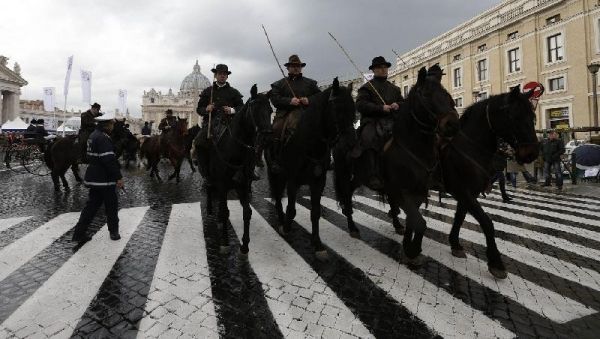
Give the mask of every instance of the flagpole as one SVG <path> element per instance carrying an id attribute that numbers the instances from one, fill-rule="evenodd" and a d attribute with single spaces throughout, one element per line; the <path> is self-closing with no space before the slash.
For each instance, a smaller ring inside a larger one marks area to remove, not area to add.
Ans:
<path id="1" fill-rule="evenodd" d="M 67 94 L 65 94 L 65 98 L 63 114 L 63 126 L 62 137 L 65 137 L 66 123 L 66 118 L 67 100 Z"/>

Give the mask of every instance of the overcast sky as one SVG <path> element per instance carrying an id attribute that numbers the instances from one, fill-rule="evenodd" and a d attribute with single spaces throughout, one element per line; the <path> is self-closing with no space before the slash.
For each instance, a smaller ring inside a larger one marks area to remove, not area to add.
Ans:
<path id="1" fill-rule="evenodd" d="M 211 78 L 210 68 L 216 63 L 227 63 L 232 71 L 229 82 L 247 97 L 252 84 L 257 83 L 260 90 L 267 90 L 270 83 L 281 77 L 259 25 L 265 24 L 281 63 L 285 62 L 290 54 L 297 53 L 307 65 L 304 75 L 320 81 L 339 75 L 346 78 L 356 72 L 326 33 L 331 31 L 345 47 L 362 69 L 366 70 L 373 56 L 382 55 L 393 62 L 392 49 L 404 53 L 496 5 L 501 0 L 362 0 L 303 0 L 299 1 L 273 0 L 220 1 L 216 0 L 187 1 L 109 0 L 96 1 L 78 0 L 20 0 L 3 3 L 0 13 L 0 55 L 8 56 L 10 69 L 15 61 L 21 65 L 23 77 L 30 83 L 23 89 L 23 99 L 42 99 L 42 87 L 56 87 L 58 95 L 56 105 L 62 107 L 64 103 L 62 96 L 67 56 L 75 55 L 67 108 L 88 109 L 82 104 L 79 69 L 92 70 L 92 100 L 101 103 L 104 111 L 113 111 L 118 105 L 118 89 L 126 89 L 128 93 L 128 108 L 133 115 L 140 115 L 142 91 L 152 88 L 165 92 L 170 88 L 177 92 L 183 78 L 191 72 L 197 58 L 204 74 Z"/>

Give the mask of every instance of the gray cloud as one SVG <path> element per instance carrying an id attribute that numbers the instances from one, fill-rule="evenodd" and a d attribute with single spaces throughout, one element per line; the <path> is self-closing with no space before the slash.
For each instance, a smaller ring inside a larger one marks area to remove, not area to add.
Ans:
<path id="1" fill-rule="evenodd" d="M 319 1 L 315 0 L 295 1 L 257 0 L 249 1 L 177 1 L 156 3 L 143 0 L 93 2 L 68 0 L 48 1 L 21 0 L 4 4 L 0 17 L 0 30 L 4 33 L 1 54 L 11 57 L 10 62 L 18 61 L 29 84 L 23 90 L 23 98 L 40 100 L 43 86 L 55 86 L 61 94 L 68 55 L 76 56 L 69 96 L 69 108 L 82 109 L 79 70 L 84 69 L 93 71 L 92 100 L 101 102 L 108 111 L 117 106 L 117 92 L 120 87 L 128 90 L 129 110 L 139 115 L 142 91 L 152 88 L 165 91 L 171 88 L 177 92 L 182 79 L 191 72 L 194 61 L 198 59 L 204 73 L 210 78 L 210 67 L 215 63 L 227 63 L 232 70 L 231 83 L 245 95 L 254 82 L 263 91 L 280 76 L 259 25 L 265 24 L 282 64 L 291 53 L 298 53 L 307 64 L 305 75 L 320 80 L 330 79 L 337 75 L 347 77 L 354 75 L 355 71 L 327 35 L 328 31 L 333 33 L 344 45 L 359 65 L 366 70 L 372 57 L 380 55 L 393 60 L 392 48 L 402 53 L 409 50 L 497 4 L 499 0 L 469 0 L 371 1 L 349 0 Z M 62 107 L 62 98 L 56 104 Z"/>

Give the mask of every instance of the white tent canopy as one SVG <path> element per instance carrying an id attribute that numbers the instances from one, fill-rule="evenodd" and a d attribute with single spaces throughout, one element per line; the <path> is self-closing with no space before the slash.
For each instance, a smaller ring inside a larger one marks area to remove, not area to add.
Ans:
<path id="1" fill-rule="evenodd" d="M 23 121 L 20 117 L 16 117 L 14 120 L 8 121 L 3 124 L 0 128 L 3 131 L 22 131 L 26 130 L 29 126 L 28 124 Z"/>

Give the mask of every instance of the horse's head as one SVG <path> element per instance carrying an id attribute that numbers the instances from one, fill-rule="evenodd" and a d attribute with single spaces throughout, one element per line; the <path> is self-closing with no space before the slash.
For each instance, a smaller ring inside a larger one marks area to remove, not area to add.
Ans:
<path id="1" fill-rule="evenodd" d="M 497 136 L 508 142 L 515 151 L 516 160 L 521 163 L 528 163 L 533 161 L 537 158 L 539 151 L 539 145 L 535 130 L 535 113 L 532 105 L 529 99 L 533 94 L 533 90 L 525 93 L 521 93 L 520 86 L 515 86 L 509 93 L 499 96 L 504 99 L 496 114 L 494 114 L 493 102 L 488 102 L 486 109 L 486 114 L 489 127 Z"/>
<path id="2" fill-rule="evenodd" d="M 124 136 L 125 126 L 125 119 L 121 120 L 117 119 L 115 119 L 111 133 L 111 137 L 115 142 L 122 138 Z"/>
<path id="3" fill-rule="evenodd" d="M 416 122 L 421 128 L 435 133 L 444 138 L 450 138 L 458 133 L 460 126 L 458 114 L 451 96 L 443 87 L 439 82 L 434 79 L 427 77 L 427 69 L 424 67 L 419 70 L 416 84 L 412 87 L 408 95 L 408 99 L 409 109 Z"/>
<path id="4" fill-rule="evenodd" d="M 176 135 L 181 136 L 186 136 L 188 133 L 188 127 L 187 129 L 188 123 L 188 119 L 186 118 L 181 118 L 177 117 L 177 122 L 175 128 L 174 126 L 175 133 Z"/>
<path id="5" fill-rule="evenodd" d="M 348 87 L 341 86 L 337 77 L 333 81 L 332 85 L 329 90 L 328 103 L 329 110 L 326 115 L 325 125 L 328 132 L 328 138 L 333 139 L 339 136 L 339 134 L 349 128 L 353 128 L 353 124 L 356 117 L 356 112 L 355 103 L 352 97 L 352 84 Z"/>
<path id="6" fill-rule="evenodd" d="M 250 122 L 253 126 L 254 130 L 261 134 L 266 134 L 271 132 L 271 120 L 272 108 L 269 101 L 270 91 L 266 94 L 258 93 L 256 84 L 254 84 L 251 89 L 251 98 L 246 102 L 247 109 L 246 113 Z"/>

